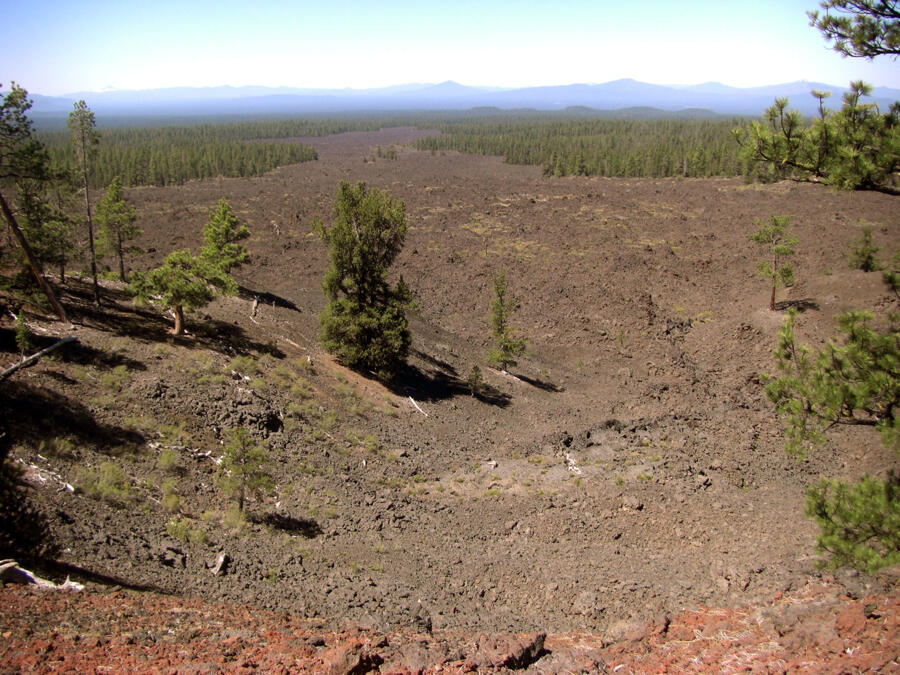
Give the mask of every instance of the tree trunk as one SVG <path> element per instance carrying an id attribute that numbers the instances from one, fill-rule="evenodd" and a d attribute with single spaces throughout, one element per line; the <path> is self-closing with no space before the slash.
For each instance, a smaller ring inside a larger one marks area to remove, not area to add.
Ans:
<path id="1" fill-rule="evenodd" d="M 117 249 L 119 264 L 120 279 L 122 282 L 126 282 L 124 266 L 123 244 L 121 234 L 117 234 Z"/>
<path id="2" fill-rule="evenodd" d="M 97 307 L 101 306 L 96 260 L 94 237 L 89 192 L 87 165 L 87 151 L 86 142 L 82 132 L 82 171 L 89 239 L 89 246 L 94 295 L 95 300 Z"/>
<path id="3" fill-rule="evenodd" d="M 29 366 L 45 355 L 66 344 L 76 341 L 77 337 L 69 336 L 58 341 L 52 345 L 24 359 L 19 363 L 1 372 L 0 373 L 0 381 L 8 378 L 11 374 L 20 369 Z"/>
<path id="4" fill-rule="evenodd" d="M 178 304 L 172 308 L 175 316 L 173 334 L 176 335 L 182 335 L 184 331 L 184 314 L 182 305 Z"/>
<path id="5" fill-rule="evenodd" d="M 778 273 L 778 260 L 777 255 L 773 254 L 772 271 L 772 282 L 773 284 L 770 298 L 770 302 L 769 311 L 775 311 L 775 298 L 777 285 Z"/>
<path id="6" fill-rule="evenodd" d="M 0 194 L 0 208 L 9 227 L 16 238 L 25 255 L 34 277 L 61 321 L 68 323 L 68 318 L 64 309 L 58 301 L 49 285 L 44 278 L 41 270 L 40 263 L 34 255 L 9 206 L 1 192 Z"/>

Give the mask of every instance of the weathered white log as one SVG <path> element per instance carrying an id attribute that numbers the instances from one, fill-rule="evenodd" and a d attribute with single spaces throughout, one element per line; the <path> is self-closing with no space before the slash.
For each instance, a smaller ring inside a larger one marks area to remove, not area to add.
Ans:
<path id="1" fill-rule="evenodd" d="M 52 345 L 24 359 L 20 362 L 1 372 L 0 373 L 0 380 L 4 380 L 10 375 L 21 368 L 29 366 L 45 355 L 64 345 L 77 340 L 76 336 L 70 336 L 60 340 Z"/>
<path id="2" fill-rule="evenodd" d="M 84 589 L 83 585 L 72 581 L 67 577 L 65 582 L 61 584 L 56 584 L 52 582 L 41 578 L 22 568 L 13 560 L 7 559 L 5 560 L 0 560 L 0 582 L 7 582 L 25 584 L 33 584 L 43 588 L 55 590 L 73 590 L 80 591 Z"/>
<path id="3" fill-rule="evenodd" d="M 416 402 L 410 395 L 408 398 L 417 411 L 418 411 L 424 415 L 424 416 L 428 417 L 428 413 L 425 412 Z"/>

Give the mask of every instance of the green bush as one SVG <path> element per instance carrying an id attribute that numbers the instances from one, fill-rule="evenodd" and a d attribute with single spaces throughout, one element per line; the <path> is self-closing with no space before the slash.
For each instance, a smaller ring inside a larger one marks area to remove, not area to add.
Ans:
<path id="1" fill-rule="evenodd" d="M 113 462 L 103 462 L 98 470 L 84 469 L 80 471 L 76 480 L 76 488 L 91 498 L 100 499 L 117 506 L 122 506 L 134 500 L 135 496 L 129 478 L 119 466 Z"/>
<path id="2" fill-rule="evenodd" d="M 820 533 L 817 539 L 817 549 L 830 554 L 828 565 L 834 567 L 849 565 L 866 572 L 872 572 L 880 568 L 900 563 L 900 476 L 893 474 L 886 482 L 867 476 L 855 484 L 825 480 L 807 490 L 806 515 L 813 518 L 820 526 Z"/>
<path id="3" fill-rule="evenodd" d="M 170 447 L 161 451 L 156 464 L 158 469 L 165 472 L 176 472 L 179 468 L 179 461 L 178 452 Z"/>
<path id="4" fill-rule="evenodd" d="M 872 235 L 873 230 L 871 226 L 863 226 L 860 238 L 854 240 L 847 254 L 848 263 L 851 269 L 860 270 L 866 272 L 876 271 L 883 268 L 876 255 L 881 248 L 873 244 Z"/>

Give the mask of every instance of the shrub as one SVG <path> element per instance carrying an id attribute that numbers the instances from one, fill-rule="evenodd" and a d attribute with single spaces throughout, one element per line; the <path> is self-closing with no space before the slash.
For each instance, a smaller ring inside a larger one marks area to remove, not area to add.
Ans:
<path id="1" fill-rule="evenodd" d="M 867 572 L 872 572 L 883 567 L 900 563 L 900 476 L 893 474 L 885 482 L 868 476 L 853 484 L 837 481 L 822 480 L 818 485 L 808 489 L 805 509 L 806 515 L 813 518 L 820 526 L 817 549 L 830 554 L 829 566 L 850 565 Z"/>
<path id="2" fill-rule="evenodd" d="M 882 269 L 882 266 L 876 256 L 880 248 L 874 245 L 872 239 L 872 226 L 864 226 L 860 237 L 852 242 L 851 246 L 847 254 L 848 263 L 851 269 L 861 270 L 865 272 L 870 272 Z"/>
<path id="3" fill-rule="evenodd" d="M 219 469 L 219 483 L 222 489 L 237 502 L 238 509 L 243 512 L 247 498 L 251 493 L 259 497 L 274 490 L 274 481 L 266 471 L 267 456 L 261 447 L 253 443 L 246 429 L 239 427 L 231 430 L 231 441 L 226 447 Z"/>
<path id="4" fill-rule="evenodd" d="M 101 499 L 117 506 L 121 506 L 133 500 L 134 495 L 129 478 L 120 467 L 113 462 L 105 462 L 99 466 L 99 470 L 85 469 L 81 471 L 76 482 L 76 487 L 89 497 L 96 499 Z"/>
<path id="5" fill-rule="evenodd" d="M 161 451 L 156 464 L 158 469 L 165 472 L 177 472 L 179 468 L 179 459 L 177 451 L 170 448 L 168 448 Z"/>

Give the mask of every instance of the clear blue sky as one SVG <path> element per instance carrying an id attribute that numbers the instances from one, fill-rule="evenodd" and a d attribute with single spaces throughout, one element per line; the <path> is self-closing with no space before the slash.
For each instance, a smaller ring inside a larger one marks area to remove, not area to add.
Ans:
<path id="1" fill-rule="evenodd" d="M 697 2 L 597 0 L 452 0 L 292 1 L 282 0 L 117 2 L 88 0 L 2 0 L 4 22 L 0 83 L 14 80 L 33 93 L 52 95 L 109 88 L 138 89 L 177 86 L 257 85 L 303 87 L 360 88 L 415 82 L 456 81 L 467 85 L 516 86 L 603 82 L 626 77 L 657 84 L 691 84 L 714 81 L 741 87 L 805 80 L 844 85 L 852 79 L 863 79 L 875 85 L 900 88 L 900 62 L 885 56 L 873 62 L 842 58 L 828 48 L 816 29 L 809 27 L 805 11 L 818 8 L 818 0 L 702 0 Z"/>

